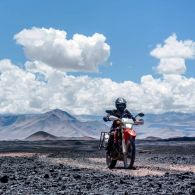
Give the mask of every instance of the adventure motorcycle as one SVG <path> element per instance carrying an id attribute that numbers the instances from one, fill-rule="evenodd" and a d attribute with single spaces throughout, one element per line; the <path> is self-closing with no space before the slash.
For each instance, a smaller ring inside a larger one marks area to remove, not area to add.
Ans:
<path id="1" fill-rule="evenodd" d="M 135 153 L 136 149 L 135 144 L 136 133 L 133 129 L 134 124 L 135 125 L 140 125 L 144 124 L 144 120 L 142 119 L 137 119 L 138 116 L 143 118 L 144 114 L 143 113 L 139 113 L 139 114 L 135 116 L 136 121 L 135 122 L 131 119 L 127 118 L 118 118 L 114 116 L 111 115 L 108 117 L 109 121 L 117 121 L 119 125 L 118 126 L 115 130 L 114 133 L 114 142 L 111 149 L 110 153 L 106 152 L 106 161 L 107 165 L 110 169 L 114 168 L 118 160 L 123 161 L 124 163 L 124 168 L 133 168 L 133 166 L 135 159 Z M 108 141 L 110 133 L 106 132 L 101 133 L 99 149 L 103 147 L 106 148 L 107 146 Z"/>

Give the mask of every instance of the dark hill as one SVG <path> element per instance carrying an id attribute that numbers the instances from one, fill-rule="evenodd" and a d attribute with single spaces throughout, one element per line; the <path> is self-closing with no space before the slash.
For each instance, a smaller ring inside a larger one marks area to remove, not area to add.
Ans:
<path id="1" fill-rule="evenodd" d="M 164 140 L 168 141 L 195 141 L 195 137 L 175 137 L 166 139 Z"/>
<path id="2" fill-rule="evenodd" d="M 55 136 L 46 132 L 42 131 L 39 131 L 31 135 L 26 138 L 25 137 L 25 141 L 34 141 L 49 140 L 55 140 L 59 138 Z"/>

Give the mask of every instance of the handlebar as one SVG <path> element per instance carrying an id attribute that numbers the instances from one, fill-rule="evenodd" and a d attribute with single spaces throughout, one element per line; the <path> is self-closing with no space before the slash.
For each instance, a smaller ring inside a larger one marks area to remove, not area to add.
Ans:
<path id="1" fill-rule="evenodd" d="M 117 120 L 121 120 L 121 119 L 112 115 L 110 115 L 109 117 L 108 115 L 108 119 L 111 121 Z"/>
<path id="2" fill-rule="evenodd" d="M 113 121 L 118 120 L 121 122 L 123 121 L 119 118 L 115 116 L 111 115 L 109 116 L 108 117 L 109 121 Z M 144 124 L 144 120 L 142 119 L 138 120 L 140 121 L 136 121 L 130 124 L 137 125 L 143 125 Z"/>

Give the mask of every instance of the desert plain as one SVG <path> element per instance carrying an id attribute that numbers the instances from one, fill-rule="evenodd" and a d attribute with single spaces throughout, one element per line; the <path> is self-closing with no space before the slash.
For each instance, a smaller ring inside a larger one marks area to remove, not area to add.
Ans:
<path id="1" fill-rule="evenodd" d="M 187 194 L 191 195 L 195 194 L 195 141 L 155 141 L 137 140 L 136 145 L 136 157 L 134 169 L 129 170 L 123 169 L 123 162 L 118 162 L 115 169 L 111 170 L 107 168 L 105 158 L 105 149 L 99 150 L 98 147 L 99 142 L 96 140 L 58 140 L 54 141 L 0 141 L 0 194 L 19 194 L 23 195 L 60 194 L 125 194 L 178 194 Z"/>

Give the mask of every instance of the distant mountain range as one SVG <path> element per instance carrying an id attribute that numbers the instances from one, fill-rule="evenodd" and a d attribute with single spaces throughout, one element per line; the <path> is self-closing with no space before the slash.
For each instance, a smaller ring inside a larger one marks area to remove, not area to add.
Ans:
<path id="1" fill-rule="evenodd" d="M 59 109 L 54 110 L 40 114 L 24 114 L 20 115 L 8 114 L 0 114 L 0 140 L 7 140 L 24 139 L 28 137 L 37 132 L 45 132 L 52 135 L 57 137 L 56 140 L 60 137 L 67 138 L 71 138 L 75 137 L 80 138 L 86 137 L 99 138 L 101 131 L 109 131 L 109 127 L 111 124 L 111 122 L 106 123 L 102 121 L 102 116 L 84 115 L 73 116 L 66 112 Z M 144 116 L 145 124 L 141 126 L 136 126 L 137 138 L 142 139 L 149 137 L 158 138 L 163 138 L 163 139 L 175 137 L 195 137 L 195 113 L 189 114 L 170 112 L 171 113 L 157 114 L 147 114 Z M 53 137 L 53 138 L 49 137 L 48 139 L 56 139 Z M 40 137 L 44 137 L 42 133 Z"/>
<path id="2" fill-rule="evenodd" d="M 169 113 L 157 114 L 146 114 L 143 118 L 145 122 L 146 123 L 142 126 L 137 126 L 135 127 L 137 134 L 137 138 L 142 139 L 148 137 L 161 138 L 165 139 L 175 137 L 195 137 L 195 113 L 185 113 L 167 112 Z M 93 120 L 102 121 L 102 117 L 100 116 L 80 115 L 76 117 L 83 121 L 88 121 Z"/>
<path id="3" fill-rule="evenodd" d="M 148 114 L 144 117 L 145 123 L 142 130 L 142 128 L 138 129 L 137 133 L 140 133 L 140 137 L 146 137 L 151 136 L 158 137 L 166 139 L 168 138 L 179 137 L 195 137 L 195 113 L 182 113 L 168 112 L 170 113 L 156 114 Z"/>
<path id="4" fill-rule="evenodd" d="M 86 136 L 98 138 L 101 131 L 106 131 L 110 128 L 105 125 L 105 124 L 98 121 L 91 121 L 81 122 L 75 117 L 66 112 L 59 109 L 57 109 L 41 114 L 33 114 L 11 115 L 0 115 L 0 140 L 4 140 L 23 139 L 39 131 L 43 131 L 54 135 L 60 137 L 82 137 Z"/>

